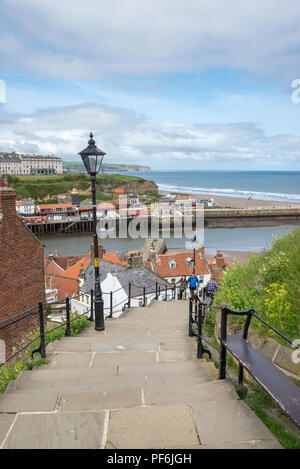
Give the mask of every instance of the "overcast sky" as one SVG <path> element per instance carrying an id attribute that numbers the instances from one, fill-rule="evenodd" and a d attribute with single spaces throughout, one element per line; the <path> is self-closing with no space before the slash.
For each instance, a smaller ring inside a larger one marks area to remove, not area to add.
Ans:
<path id="1" fill-rule="evenodd" d="M 300 77 L 300 1 L 294 0 L 166 0 L 0 0 L 0 79 L 6 83 L 6 102 L 0 105 L 0 151 L 36 152 L 60 156 L 67 160 L 79 161 L 78 153 L 86 146 L 89 132 L 93 130 L 98 146 L 107 153 L 106 162 L 147 164 L 155 169 L 249 169 L 300 170 L 300 104 L 292 102 L 292 82 Z"/>

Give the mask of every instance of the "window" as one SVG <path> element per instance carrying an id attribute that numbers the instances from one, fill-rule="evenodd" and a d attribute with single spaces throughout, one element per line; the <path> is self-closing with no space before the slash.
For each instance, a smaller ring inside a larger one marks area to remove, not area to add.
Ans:
<path id="1" fill-rule="evenodd" d="M 170 259 L 169 258 L 168 263 L 170 269 L 176 269 L 176 261 L 175 263 L 174 259 Z"/>
<path id="2" fill-rule="evenodd" d="M 186 257 L 186 260 L 188 268 L 192 268 L 194 267 L 194 263 L 193 258 L 192 260 L 189 256 L 187 259 Z"/>

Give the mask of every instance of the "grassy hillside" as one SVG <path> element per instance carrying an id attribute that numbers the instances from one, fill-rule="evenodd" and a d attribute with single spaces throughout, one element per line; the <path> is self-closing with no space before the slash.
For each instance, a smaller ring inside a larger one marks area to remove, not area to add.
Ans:
<path id="1" fill-rule="evenodd" d="M 217 304 L 226 304 L 230 309 L 243 310 L 253 308 L 257 314 L 293 340 L 300 337 L 300 226 L 285 236 L 273 241 L 272 248 L 261 255 L 253 255 L 246 264 L 237 266 L 232 270 L 227 270 L 220 289 L 216 297 Z M 253 318 L 251 324 L 251 328 L 270 334 L 270 330 L 259 321 Z M 235 316 L 234 321 L 238 321 Z"/>
<path id="2" fill-rule="evenodd" d="M 45 176 L 8 176 L 11 185 L 16 191 L 18 198 L 33 198 L 34 200 L 53 199 L 59 194 L 69 193 L 74 187 L 81 193 L 87 193 L 91 185 L 90 178 L 87 174 L 67 174 L 69 175 Z M 123 175 L 118 175 L 102 174 L 97 177 L 97 192 L 99 196 L 105 192 L 111 193 L 117 187 L 124 187 L 127 192 L 132 192 L 138 194 L 145 194 L 158 192 L 156 184 L 151 181 L 147 181 L 141 178 Z"/>

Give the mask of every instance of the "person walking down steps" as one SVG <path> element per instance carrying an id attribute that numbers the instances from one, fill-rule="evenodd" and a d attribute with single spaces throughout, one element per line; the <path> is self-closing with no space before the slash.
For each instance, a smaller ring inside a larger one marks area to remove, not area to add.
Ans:
<path id="1" fill-rule="evenodd" d="M 192 298 L 197 292 L 197 288 L 198 288 L 200 284 L 198 279 L 195 275 L 194 273 L 188 278 L 187 283 L 190 289 L 190 294 Z"/>
<path id="2" fill-rule="evenodd" d="M 184 298 L 186 298 L 186 290 L 188 286 L 186 278 L 186 276 L 182 276 L 180 280 L 176 283 L 179 284 L 179 299 L 182 300 Z"/>

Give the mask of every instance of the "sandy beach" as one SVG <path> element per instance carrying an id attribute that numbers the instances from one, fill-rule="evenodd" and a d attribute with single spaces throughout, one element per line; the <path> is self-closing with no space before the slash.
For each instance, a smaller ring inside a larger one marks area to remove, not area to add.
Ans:
<path id="1" fill-rule="evenodd" d="M 300 208 L 300 203 L 290 202 L 283 202 L 267 200 L 263 200 L 232 197 L 228 196 L 217 196 L 209 194 L 194 194 L 180 193 L 176 192 L 177 195 L 189 195 L 194 198 L 198 200 L 207 199 L 213 199 L 216 205 L 222 208 L 260 208 Z M 161 190 L 161 194 L 165 195 L 168 193 Z"/>

